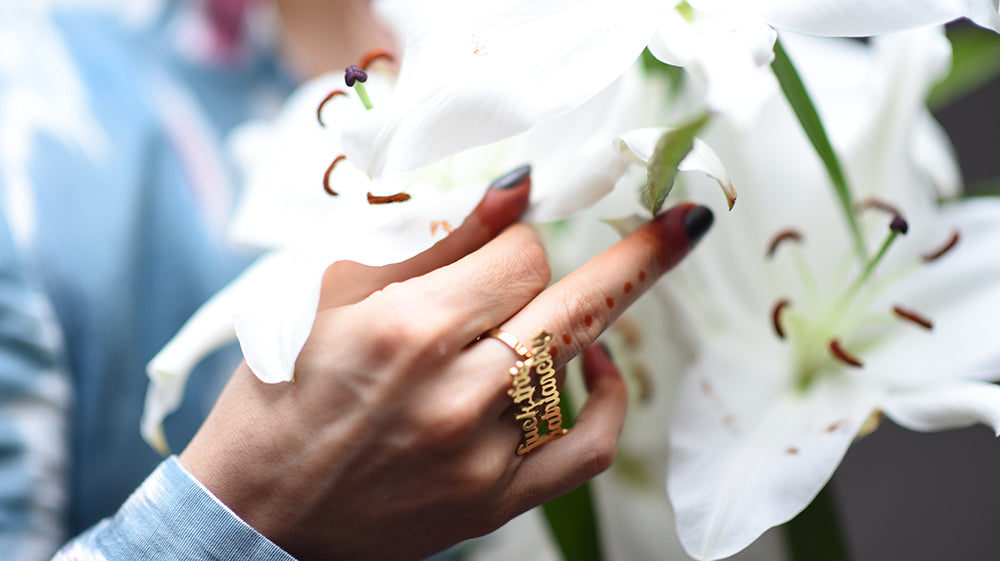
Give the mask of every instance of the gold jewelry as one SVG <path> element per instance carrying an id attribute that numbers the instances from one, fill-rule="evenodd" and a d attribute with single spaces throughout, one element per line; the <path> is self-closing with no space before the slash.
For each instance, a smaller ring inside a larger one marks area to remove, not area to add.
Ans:
<path id="1" fill-rule="evenodd" d="M 507 392 L 516 406 L 521 406 L 515 418 L 520 422 L 525 439 L 517 448 L 517 455 L 523 455 L 545 443 L 566 434 L 567 430 L 562 428 L 562 417 L 560 405 L 560 395 L 555 377 L 554 362 L 551 353 L 552 334 L 540 329 L 531 341 L 531 349 L 524 348 L 526 354 L 517 353 L 525 359 L 519 360 L 510 371 L 513 377 L 512 386 Z M 536 400 L 536 390 L 541 396 Z M 546 422 L 543 428 L 541 421 Z"/>
<path id="2" fill-rule="evenodd" d="M 511 333 L 503 331 L 498 328 L 492 328 L 483 335 L 483 336 L 497 339 L 509 347 L 523 359 L 530 358 L 530 352 L 528 348 L 519 342 L 517 338 Z"/>

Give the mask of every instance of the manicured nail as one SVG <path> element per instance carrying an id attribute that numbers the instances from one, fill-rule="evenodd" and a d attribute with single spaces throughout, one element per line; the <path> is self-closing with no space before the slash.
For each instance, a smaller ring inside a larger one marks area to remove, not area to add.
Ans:
<path id="1" fill-rule="evenodd" d="M 713 213 L 706 206 L 696 206 L 688 211 L 684 217 L 683 223 L 690 245 L 694 246 L 712 226 L 714 219 Z"/>
<path id="2" fill-rule="evenodd" d="M 519 167 L 507 173 L 494 181 L 490 186 L 491 189 L 502 190 L 507 190 L 515 188 L 529 178 L 531 171 L 531 166 L 527 164 Z"/>

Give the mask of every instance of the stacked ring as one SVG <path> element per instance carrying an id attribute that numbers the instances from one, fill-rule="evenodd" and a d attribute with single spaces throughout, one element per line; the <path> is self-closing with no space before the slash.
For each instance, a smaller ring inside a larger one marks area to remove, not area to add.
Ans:
<path id="1" fill-rule="evenodd" d="M 566 434 L 567 430 L 562 428 L 562 415 L 560 405 L 560 395 L 555 377 L 555 369 L 551 351 L 552 334 L 542 329 L 531 339 L 531 349 L 519 342 L 515 336 L 494 327 L 484 335 L 499 340 L 512 349 L 520 357 L 509 371 L 512 376 L 512 386 L 507 392 L 514 404 L 520 408 L 515 418 L 521 423 L 524 439 L 517 449 L 518 456 L 526 454 L 544 443 Z M 536 391 L 541 395 L 536 400 Z"/>

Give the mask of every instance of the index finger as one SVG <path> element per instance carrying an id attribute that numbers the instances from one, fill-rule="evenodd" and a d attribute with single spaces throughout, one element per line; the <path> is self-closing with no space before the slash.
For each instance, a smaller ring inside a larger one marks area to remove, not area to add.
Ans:
<path id="1" fill-rule="evenodd" d="M 546 289 L 501 327 L 524 341 L 541 328 L 551 333 L 558 352 L 555 357 L 558 364 L 563 364 L 593 342 L 623 312 L 665 273 L 676 265 L 705 234 L 713 222 L 713 215 L 707 207 L 684 203 L 657 217 L 592 259 L 572 273 Z"/>

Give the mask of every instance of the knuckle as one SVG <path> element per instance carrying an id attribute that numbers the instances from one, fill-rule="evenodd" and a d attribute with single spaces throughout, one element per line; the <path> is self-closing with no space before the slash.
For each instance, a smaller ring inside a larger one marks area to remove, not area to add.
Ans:
<path id="1" fill-rule="evenodd" d="M 522 260 L 522 266 L 525 272 L 526 282 L 540 289 L 545 287 L 551 279 L 551 269 L 544 249 L 536 238 L 523 247 L 520 256 Z"/>
<path id="2" fill-rule="evenodd" d="M 612 465 L 616 456 L 618 443 L 617 438 L 610 436 L 604 436 L 591 440 L 587 448 L 583 450 L 580 456 L 580 467 L 581 473 L 587 480 L 605 471 Z"/>
<path id="3" fill-rule="evenodd" d="M 362 322 L 365 327 L 366 349 L 374 358 L 384 360 L 402 355 L 417 357 L 422 356 L 430 349 L 434 347 L 442 334 L 442 329 L 435 327 L 436 323 L 417 320 L 412 306 L 406 305 L 405 295 L 401 284 L 392 284 L 371 295 L 367 301 L 371 316 L 368 321 Z M 390 309 L 394 313 L 385 313 Z"/>
<path id="4" fill-rule="evenodd" d="M 439 403 L 426 411 L 417 422 L 422 447 L 431 450 L 449 450 L 463 446 L 472 436 L 478 421 L 478 412 L 470 405 L 454 399 L 451 403 Z"/>
<path id="5" fill-rule="evenodd" d="M 521 239 L 507 244 L 503 252 L 498 255 L 500 266 L 493 269 L 494 273 L 491 277 L 491 283 L 502 284 L 505 289 L 520 288 L 526 292 L 534 294 L 542 290 L 548 283 L 551 277 L 551 269 L 544 249 L 540 244 L 534 232 L 528 229 L 531 235 L 526 235 Z"/>

